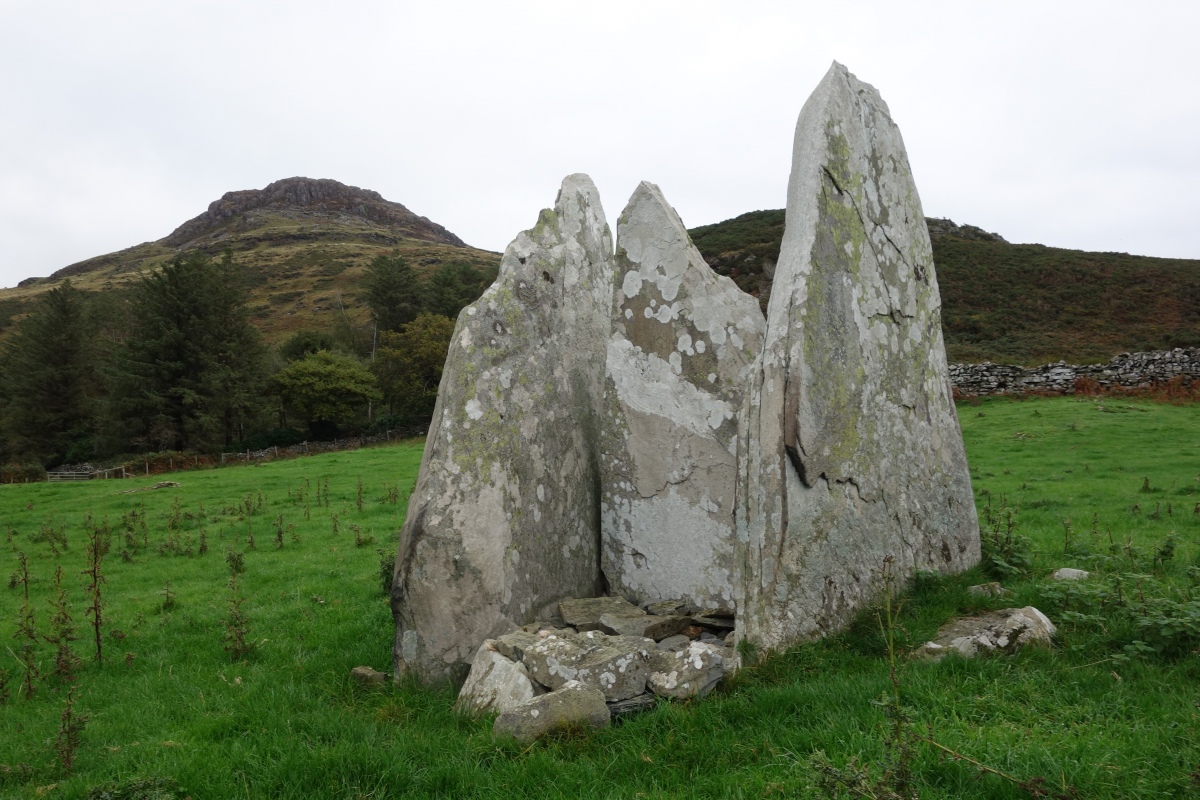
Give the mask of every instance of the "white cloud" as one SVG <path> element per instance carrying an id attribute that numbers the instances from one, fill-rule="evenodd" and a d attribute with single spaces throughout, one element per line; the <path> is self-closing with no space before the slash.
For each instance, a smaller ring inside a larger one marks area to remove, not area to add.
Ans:
<path id="1" fill-rule="evenodd" d="M 1190 3 L 984 3 L 618 2 L 590 5 L 543 2 L 108 2 L 80 2 L 0 5 L 0 153 L 0 284 L 9 285 L 91 256 L 161 237 L 224 193 L 295 175 L 331 178 L 377 191 L 442 224 L 473 245 L 500 250 L 552 200 L 563 174 L 590 172 L 613 219 L 641 178 L 657 182 L 690 226 L 784 203 L 792 129 L 802 102 L 835 57 L 882 91 L 904 133 L 927 213 L 979 225 L 1011 239 L 1078 248 L 1200 258 L 1197 137 L 1200 114 L 1191 36 L 1200 18 Z"/>

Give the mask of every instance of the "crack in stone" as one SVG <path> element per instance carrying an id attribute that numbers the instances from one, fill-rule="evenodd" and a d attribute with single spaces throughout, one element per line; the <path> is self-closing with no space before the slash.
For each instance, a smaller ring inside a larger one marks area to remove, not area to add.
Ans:
<path id="1" fill-rule="evenodd" d="M 914 315 L 904 313 L 898 309 L 892 308 L 886 313 L 873 314 L 868 319 L 872 321 L 879 319 L 886 319 L 899 326 L 902 319 L 915 319 Z"/>
<path id="2" fill-rule="evenodd" d="M 898 259 L 923 283 L 927 283 L 927 270 L 919 264 L 915 266 L 909 262 L 902 251 L 891 238 L 884 226 L 871 220 L 870 224 L 875 230 L 879 231 L 896 252 Z M 868 221 L 861 211 L 852 193 L 848 192 L 843 189 L 827 167 L 822 166 L 822 171 L 838 192 L 847 196 L 865 231 L 868 226 Z M 872 238 L 869 234 L 866 238 L 877 261 L 883 262 L 880 254 L 876 249 Z M 915 318 L 911 315 L 901 315 L 907 318 Z"/>

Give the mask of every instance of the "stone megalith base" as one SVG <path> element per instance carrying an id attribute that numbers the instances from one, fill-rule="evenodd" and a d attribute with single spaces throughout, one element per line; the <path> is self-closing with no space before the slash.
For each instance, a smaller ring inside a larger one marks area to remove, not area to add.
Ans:
<path id="1" fill-rule="evenodd" d="M 784 239 L 772 289 L 763 354 L 750 384 L 740 441 L 739 547 L 744 595 L 737 611 L 740 636 L 767 650 L 839 629 L 882 591 L 884 561 L 901 582 L 917 570 L 962 571 L 979 560 L 979 533 L 966 459 L 951 393 L 941 331 L 940 301 L 928 233 L 900 133 L 879 93 L 835 63 L 803 108 L 797 124 Z"/>

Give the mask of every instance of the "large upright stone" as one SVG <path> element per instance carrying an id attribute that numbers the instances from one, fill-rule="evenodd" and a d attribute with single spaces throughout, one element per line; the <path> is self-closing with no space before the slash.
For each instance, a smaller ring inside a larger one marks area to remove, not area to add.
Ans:
<path id="1" fill-rule="evenodd" d="M 759 372 L 751 381 L 741 453 L 739 532 L 745 592 L 738 609 L 740 636 L 767 650 L 817 636 L 843 625 L 883 589 L 881 574 L 886 559 L 899 582 L 919 569 L 958 572 L 979 560 L 979 534 L 964 449 L 951 394 L 941 329 L 940 302 L 929 238 L 900 133 L 879 93 L 835 63 L 803 108 L 797 124 L 784 239 L 769 306 L 767 330 Z"/>
<path id="2" fill-rule="evenodd" d="M 730 278 L 717 276 L 692 244 L 683 223 L 655 185 L 642 182 L 617 222 L 617 270 L 612 333 L 608 341 L 601 497 L 603 570 L 612 590 L 643 602 L 682 598 L 703 609 L 732 606 L 736 582 L 734 513 L 737 461 L 737 422 L 749 369 L 760 348 L 765 323 L 755 299 L 743 293 Z"/>
<path id="3" fill-rule="evenodd" d="M 392 597 L 396 628 L 394 659 L 397 674 L 412 672 L 424 680 L 461 677 L 480 643 L 554 611 L 562 598 L 591 596 L 600 593 L 597 426 L 611 309 L 613 272 L 611 237 L 596 189 L 586 175 L 566 177 L 553 210 L 543 210 L 535 227 L 519 235 L 505 251 L 495 284 L 460 314 L 448 355 L 419 476 L 401 534 Z"/>

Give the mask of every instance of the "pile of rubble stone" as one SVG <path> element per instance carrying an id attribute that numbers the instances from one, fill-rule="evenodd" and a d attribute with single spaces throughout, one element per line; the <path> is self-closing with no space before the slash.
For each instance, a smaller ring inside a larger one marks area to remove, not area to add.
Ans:
<path id="1" fill-rule="evenodd" d="M 660 698 L 679 700 L 702 696 L 712 690 L 727 673 L 738 666 L 732 609 L 699 611 L 680 601 L 657 602 L 640 609 L 620 596 L 566 600 L 559 604 L 560 619 L 548 624 L 535 624 L 485 642 L 480 646 L 455 707 L 466 713 L 498 713 L 493 732 L 529 742 L 554 729 L 573 726 L 602 727 L 613 717 L 653 707 Z"/>

